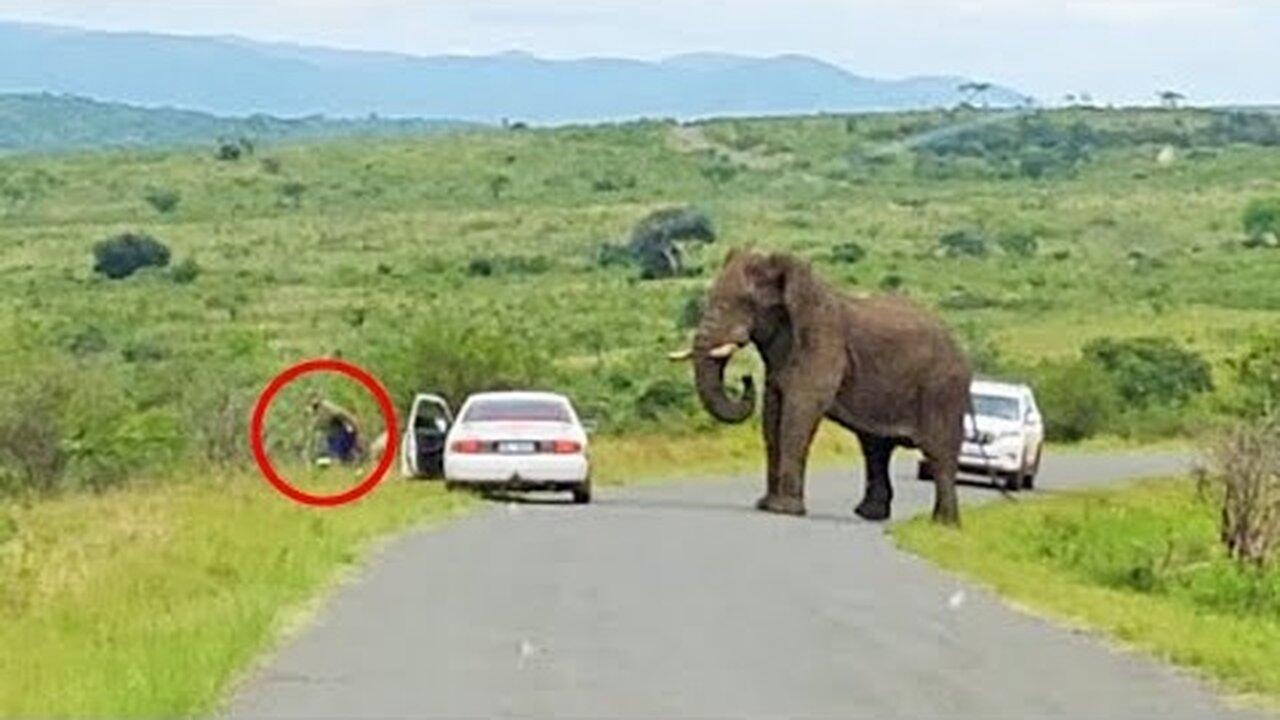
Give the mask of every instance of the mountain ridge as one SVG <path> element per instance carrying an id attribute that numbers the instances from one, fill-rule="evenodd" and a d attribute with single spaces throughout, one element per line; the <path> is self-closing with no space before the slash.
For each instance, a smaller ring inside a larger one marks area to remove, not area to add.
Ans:
<path id="1" fill-rule="evenodd" d="M 756 57 L 712 52 L 688 53 L 656 61 L 604 57 L 545 59 L 518 50 L 490 55 L 418 55 L 255 40 L 233 36 L 192 36 L 145 32 L 111 32 L 0 21 L 0 93 L 54 93 L 147 107 L 173 107 L 226 116 L 265 114 L 283 118 L 322 115 L 338 118 L 387 117 L 441 118 L 494 124 L 506 119 L 545 124 L 615 121 L 660 117 L 695 119 L 723 115 L 888 111 L 955 105 L 964 98 L 957 88 L 965 79 L 942 76 L 886 80 L 863 77 L 828 62 L 801 54 Z M 1020 105 L 1026 99 L 1014 90 L 994 85 L 985 98 L 994 106 Z"/>

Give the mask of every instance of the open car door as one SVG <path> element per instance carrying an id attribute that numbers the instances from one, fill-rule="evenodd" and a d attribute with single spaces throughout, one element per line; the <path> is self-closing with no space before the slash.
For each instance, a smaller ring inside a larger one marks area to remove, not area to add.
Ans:
<path id="1" fill-rule="evenodd" d="M 443 477 L 443 459 L 446 436 L 453 422 L 451 411 L 446 401 L 437 395 L 427 394 L 417 394 L 414 400 L 402 441 L 401 470 L 406 478 L 426 478 L 437 479 Z"/>

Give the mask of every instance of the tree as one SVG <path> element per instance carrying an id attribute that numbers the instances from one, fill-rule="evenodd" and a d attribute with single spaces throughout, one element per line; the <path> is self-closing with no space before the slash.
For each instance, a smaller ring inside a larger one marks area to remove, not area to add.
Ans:
<path id="1" fill-rule="evenodd" d="M 1186 98 L 1185 94 L 1171 90 L 1164 90 L 1157 93 L 1163 107 L 1170 109 L 1177 109 Z"/>
<path id="2" fill-rule="evenodd" d="M 972 105 L 981 100 L 982 107 L 987 107 L 987 101 L 986 94 L 992 89 L 993 85 L 989 82 L 969 81 L 958 86 L 957 90 L 966 96 L 964 102 L 967 104 Z"/>
<path id="3" fill-rule="evenodd" d="M 716 234 L 710 218 L 703 212 L 687 207 L 659 209 L 642 219 L 633 230 L 628 248 L 634 260 L 641 265 L 643 279 L 656 279 L 684 275 L 685 269 L 681 243 L 695 242 L 705 244 L 715 242 Z"/>

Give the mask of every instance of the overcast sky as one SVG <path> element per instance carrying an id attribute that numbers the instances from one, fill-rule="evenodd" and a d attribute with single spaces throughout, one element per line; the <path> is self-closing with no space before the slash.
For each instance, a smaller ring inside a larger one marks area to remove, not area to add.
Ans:
<path id="1" fill-rule="evenodd" d="M 919 74 L 956 74 L 1003 83 L 1051 102 L 1084 90 L 1107 102 L 1145 102 L 1159 89 L 1177 89 L 1199 102 L 1280 102 L 1280 78 L 1275 69 L 1280 37 L 1280 0 L 0 0 L 0 18 L 123 30 L 145 30 L 191 34 L 233 34 L 254 38 L 423 54 L 486 53 L 517 49 L 548 57 L 607 56 L 653 58 L 694 51 L 724 51 L 758 55 L 803 53 L 831 61 L 859 74 L 891 78 Z"/>

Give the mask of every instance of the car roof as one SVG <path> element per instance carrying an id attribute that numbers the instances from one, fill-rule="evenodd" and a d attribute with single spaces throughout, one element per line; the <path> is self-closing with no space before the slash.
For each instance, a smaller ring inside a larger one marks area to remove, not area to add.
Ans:
<path id="1" fill-rule="evenodd" d="M 1031 388 L 1024 383 L 1009 382 L 985 379 L 972 381 L 971 388 L 971 393 L 1011 396 L 1023 396 L 1031 393 Z"/>
<path id="2" fill-rule="evenodd" d="M 538 400 L 562 402 L 569 402 L 568 398 L 562 394 L 542 391 L 492 391 L 473 394 L 467 398 L 467 403 L 484 400 Z"/>

